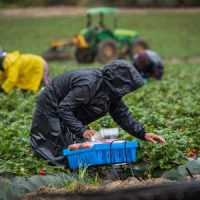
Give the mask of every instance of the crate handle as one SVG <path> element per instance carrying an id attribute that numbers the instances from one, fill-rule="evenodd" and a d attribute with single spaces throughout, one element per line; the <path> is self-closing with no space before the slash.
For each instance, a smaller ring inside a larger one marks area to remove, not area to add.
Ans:
<path id="1" fill-rule="evenodd" d="M 127 141 L 126 139 L 124 143 L 125 154 L 126 164 L 127 162 Z"/>
<path id="2" fill-rule="evenodd" d="M 110 162 L 112 165 L 112 156 L 113 158 L 112 151 L 112 144 L 117 141 L 123 141 L 121 140 L 113 140 L 110 144 Z M 127 145 L 127 140 L 123 140 L 125 141 L 124 144 L 125 154 L 126 160 L 126 164 L 127 162 L 127 147 L 126 143 Z"/>

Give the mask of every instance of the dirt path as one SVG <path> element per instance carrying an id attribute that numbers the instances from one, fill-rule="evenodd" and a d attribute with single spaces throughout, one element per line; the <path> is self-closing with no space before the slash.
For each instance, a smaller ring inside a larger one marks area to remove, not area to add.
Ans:
<path id="1" fill-rule="evenodd" d="M 0 15 L 18 17 L 25 17 L 29 16 L 34 17 L 38 17 L 57 16 L 68 16 L 66 15 L 74 16 L 84 14 L 87 8 L 83 7 L 75 7 L 57 6 L 55 7 L 36 7 L 26 8 L 6 9 L 0 9 Z M 151 8 L 146 9 L 144 8 L 140 9 L 130 8 L 123 8 L 119 10 L 121 13 L 126 14 L 134 13 L 141 14 L 152 12 L 163 13 L 198 13 L 200 12 L 200 8 L 165 8 L 161 9 Z"/>
<path id="2" fill-rule="evenodd" d="M 116 181 L 106 182 L 101 185 L 98 187 L 92 186 L 94 187 L 90 187 L 76 183 L 68 188 L 64 188 L 58 189 L 52 188 L 42 187 L 35 193 L 26 194 L 21 196 L 20 200 L 31 200 L 36 198 L 36 197 L 40 200 L 46 200 L 45 196 L 54 196 L 55 200 L 62 200 L 62 198 L 60 199 L 59 196 L 62 195 L 66 196 L 75 194 L 75 193 L 79 194 L 81 193 L 105 191 L 110 191 L 118 189 L 134 188 L 143 186 L 154 185 L 161 185 L 170 183 L 174 182 L 169 180 L 161 178 L 155 179 L 151 179 L 141 182 L 134 178 L 128 178 L 128 179 L 124 181 L 119 181 L 121 180 Z"/>
<path id="3" fill-rule="evenodd" d="M 129 178 L 123 181 L 118 180 L 116 181 L 106 182 L 101 185 L 98 187 L 92 186 L 94 187 L 90 187 L 76 183 L 69 188 L 63 188 L 59 189 L 51 188 L 44 187 L 39 189 L 38 192 L 34 193 L 26 194 L 21 196 L 20 200 L 46 200 L 50 198 L 48 197 L 53 197 L 54 199 L 59 200 L 70 199 L 70 195 L 77 194 L 81 194 L 93 192 L 101 193 L 101 191 L 105 192 L 109 192 L 126 189 L 131 189 L 144 187 L 149 186 L 168 186 L 171 184 L 180 184 L 180 182 L 170 180 L 162 178 L 150 179 L 144 180 L 141 182 L 138 180 L 134 178 Z M 191 183 L 192 181 L 190 177 L 186 177 L 181 180 L 183 184 L 184 183 L 189 182 Z M 200 181 L 200 175 L 196 175 L 194 176 L 196 181 Z"/>

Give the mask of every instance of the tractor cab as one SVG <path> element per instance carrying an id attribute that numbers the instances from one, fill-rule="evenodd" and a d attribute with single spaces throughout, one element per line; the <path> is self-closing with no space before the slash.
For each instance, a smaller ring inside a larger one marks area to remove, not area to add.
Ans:
<path id="1" fill-rule="evenodd" d="M 120 29 L 117 29 L 117 18 L 116 13 L 120 12 L 119 11 L 119 9 L 113 8 L 109 8 L 104 7 L 100 8 L 92 8 L 87 10 L 87 21 L 86 28 L 80 31 L 80 34 L 84 34 L 85 35 L 90 34 L 90 32 L 94 32 L 96 33 L 99 40 L 102 40 L 108 37 L 109 36 L 114 39 L 119 40 L 123 40 L 128 38 L 131 39 L 138 36 L 138 34 L 136 31 Z M 109 15 L 107 14 L 112 14 L 114 15 L 113 20 L 113 24 L 112 28 L 108 27 L 107 26 L 105 23 L 105 15 Z M 99 23 L 95 26 L 93 25 L 92 20 L 92 16 L 95 15 L 99 15 Z"/>
<path id="2" fill-rule="evenodd" d="M 112 38 L 114 38 L 114 34 L 112 29 L 107 27 L 105 23 L 105 15 L 112 14 L 114 14 L 113 27 L 113 29 L 115 29 L 117 25 L 117 22 L 116 13 L 118 13 L 118 9 L 114 8 L 91 8 L 86 11 L 87 15 L 87 19 L 86 28 L 81 31 L 82 34 L 88 32 L 86 33 L 94 32 L 96 33 L 99 40 L 101 40 L 108 37 L 109 36 Z M 97 25 L 93 25 L 92 16 L 94 15 L 99 15 L 99 21 Z"/>

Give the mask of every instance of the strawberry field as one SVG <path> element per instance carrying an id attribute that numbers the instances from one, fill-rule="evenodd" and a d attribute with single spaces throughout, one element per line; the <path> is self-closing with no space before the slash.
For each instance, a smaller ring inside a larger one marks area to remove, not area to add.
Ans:
<path id="1" fill-rule="evenodd" d="M 135 92 L 124 97 L 124 99 L 131 112 L 137 119 L 145 124 L 145 128 L 150 132 L 154 132 L 164 137 L 167 142 L 165 145 L 155 144 L 140 141 L 140 145 L 137 155 L 138 159 L 137 163 L 144 163 L 146 167 L 144 175 L 152 174 L 157 170 L 168 170 L 179 165 L 184 164 L 187 160 L 188 152 L 195 148 L 197 157 L 200 151 L 200 63 L 196 62 L 186 62 L 185 57 L 200 56 L 200 22 L 199 24 L 200 13 L 185 13 L 172 14 L 169 18 L 167 13 L 148 13 L 144 14 L 131 14 L 132 20 L 127 20 L 131 16 L 125 15 L 119 19 L 123 28 L 132 28 L 138 30 L 150 43 L 153 49 L 159 52 L 164 59 L 180 58 L 182 60 L 179 64 L 166 62 L 165 67 L 165 74 L 163 80 L 159 81 L 151 80 L 142 88 Z M 19 175 L 30 175 L 37 174 L 41 170 L 48 172 L 66 171 L 62 168 L 49 166 L 46 161 L 40 160 L 33 156 L 29 143 L 29 133 L 31 125 L 33 111 L 40 91 L 36 94 L 16 90 L 8 95 L 0 94 L 0 173 L 10 172 Z M 25 18 L 1 17 L 0 20 L 0 45 L 8 51 L 18 49 L 23 52 L 41 53 L 52 40 L 71 37 L 81 29 L 84 25 L 84 21 L 80 22 L 80 16 L 66 16 L 68 17 Z M 88 65 L 79 65 L 73 61 L 51 62 L 50 65 L 50 71 L 52 77 L 67 70 L 79 68 L 92 67 L 102 67 L 99 63 Z M 109 115 L 108 115 L 89 125 L 97 130 L 103 127 L 115 127 L 116 125 Z M 132 139 L 132 137 L 120 129 L 120 137 L 124 139 Z M 69 32 L 67 27 L 71 27 Z"/>
<path id="2" fill-rule="evenodd" d="M 125 97 L 125 101 L 129 108 L 136 118 L 145 124 L 146 129 L 164 136 L 167 140 L 167 144 L 163 145 L 140 142 L 140 147 L 138 153 L 138 162 L 143 161 L 148 164 L 148 173 L 152 173 L 155 168 L 165 169 L 169 169 L 177 165 L 183 164 L 186 160 L 188 152 L 194 148 L 198 151 L 200 146 L 200 117 L 199 113 L 200 101 L 199 89 L 200 81 L 200 67 L 196 64 L 181 64 L 179 65 L 167 65 L 164 80 L 160 81 L 151 81 L 142 88 L 134 93 L 130 94 Z M 7 171 L 23 175 L 28 175 L 36 173 L 41 169 L 51 172 L 59 169 L 47 165 L 45 161 L 39 160 L 33 157 L 29 145 L 29 132 L 31 124 L 32 115 L 37 97 L 37 94 L 23 93 L 17 90 L 7 96 L 2 94 L 0 96 L 0 117 L 1 115 L 0 128 L 1 132 L 0 139 L 1 148 L 0 166 L 1 171 Z M 108 115 L 90 125 L 98 130 L 102 127 L 115 127 L 116 125 Z M 121 137 L 125 139 L 132 139 L 129 135 L 120 129 Z"/>

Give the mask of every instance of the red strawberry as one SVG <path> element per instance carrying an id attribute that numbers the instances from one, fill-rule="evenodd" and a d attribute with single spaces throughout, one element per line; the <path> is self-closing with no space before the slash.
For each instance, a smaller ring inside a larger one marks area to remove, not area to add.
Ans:
<path id="1" fill-rule="evenodd" d="M 89 148 L 93 145 L 90 143 L 86 143 L 81 146 L 84 148 Z"/>
<path id="2" fill-rule="evenodd" d="M 195 157 L 197 155 L 191 151 L 189 152 L 188 152 L 187 156 L 190 157 Z"/>
<path id="3" fill-rule="evenodd" d="M 192 152 L 196 154 L 196 150 L 194 149 L 192 149 Z"/>
<path id="4" fill-rule="evenodd" d="M 72 150 L 78 150 L 79 149 L 79 145 L 77 144 L 73 144 L 69 146 L 69 149 Z"/>
<path id="5" fill-rule="evenodd" d="M 46 171 L 44 170 L 40 170 L 38 173 L 41 175 L 46 175 Z"/>

